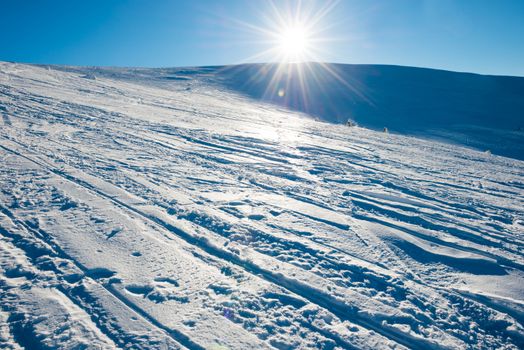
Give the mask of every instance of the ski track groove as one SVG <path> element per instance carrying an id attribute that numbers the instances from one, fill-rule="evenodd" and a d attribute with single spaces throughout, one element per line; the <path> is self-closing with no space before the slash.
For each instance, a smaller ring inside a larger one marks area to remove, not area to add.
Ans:
<path id="1" fill-rule="evenodd" d="M 191 350 L 206 350 L 203 347 L 193 342 L 188 336 L 177 330 L 165 326 L 147 313 L 121 295 L 118 291 L 111 287 L 111 284 L 102 283 L 93 277 L 93 280 L 117 299 L 124 305 L 132 310 L 153 326 L 162 330 L 173 340 Z M 67 254 L 62 248 L 58 246 L 46 232 L 40 229 L 34 229 L 21 220 L 17 218 L 6 208 L 0 204 L 0 211 L 10 218 L 14 222 L 24 228 L 35 236 L 36 239 L 41 239 L 52 247 L 57 253 L 59 258 L 65 259 L 70 261 L 83 272 L 86 277 L 90 270 Z M 89 314 L 91 314 L 90 310 L 85 309 L 77 300 L 71 298 L 71 292 L 66 290 L 62 286 L 61 290 L 73 303 L 83 309 Z M 113 340 L 116 344 L 120 343 L 119 339 L 115 338 L 113 334 L 109 334 L 97 324 L 97 326 L 109 339 Z M 38 162 L 22 156 L 40 166 Z M 0 147 L 7 150 L 2 144 Z M 15 154 L 17 153 L 10 150 L 9 151 Z M 0 230 L 5 231 L 1 226 Z M 22 246 L 19 248 L 25 251 Z"/>
<path id="2" fill-rule="evenodd" d="M 113 197 L 106 194 L 89 184 L 61 171 L 54 169 L 27 156 L 21 154 L 2 145 L 0 145 L 4 149 L 18 156 L 22 157 L 55 174 L 98 195 L 111 201 L 119 207 L 129 210 L 139 215 L 147 220 L 156 224 L 170 232 L 175 234 L 180 237 L 180 234 L 177 234 L 177 228 L 157 218 L 142 212 Z M 172 334 L 173 330 L 163 325 L 132 302 L 128 300 L 109 284 L 100 283 L 95 279 L 94 281 L 100 285 L 126 306 L 134 311 L 153 325 L 165 331 L 176 341 L 190 349 L 204 349 L 198 345 L 194 343 L 186 336 L 182 334 Z M 343 348 L 355 348 L 346 341 L 335 334 L 318 329 L 311 323 L 309 328 L 313 330 L 317 329 L 318 333 L 334 341 L 338 344 L 345 344 Z M 262 276 L 260 272 L 254 272 L 246 268 L 242 263 L 238 264 L 233 261 L 233 263 L 254 276 L 263 278 L 267 281 L 288 290 L 290 289 L 277 283 L 277 279 L 270 280 Z M 63 254 L 61 257 L 69 259 L 84 272 L 88 271 L 85 267 L 75 260 L 71 258 L 59 247 L 51 241 L 49 243 Z M 211 254 L 209 249 L 205 249 L 199 244 L 193 244 L 183 237 L 181 237 L 185 241 L 201 249 L 207 253 L 222 260 L 229 262 L 227 255 L 221 254 Z M 31 232 L 36 232 L 29 227 L 24 222 L 16 221 Z M 358 321 L 346 317 L 346 319 L 358 324 Z M 11 140 L 23 147 L 28 147 L 16 141 Z M 327 308 L 317 304 L 319 306 L 331 311 Z M 302 296 L 307 300 L 309 299 Z"/>
<path id="3" fill-rule="evenodd" d="M 428 240 L 432 242 L 448 246 L 452 248 L 474 253 L 505 262 L 508 265 L 523 270 L 524 266 L 501 257 L 472 248 L 465 247 L 461 245 L 453 244 L 445 242 L 435 237 L 422 234 L 412 230 L 408 230 L 396 225 L 388 224 L 387 226 L 405 231 L 410 234 L 422 239 Z M 316 221 L 330 225 L 333 224 L 335 228 L 344 229 L 348 228 L 342 224 L 338 224 L 295 211 L 296 215 L 301 215 L 310 219 Z M 330 209 L 320 203 L 308 200 L 304 201 L 302 197 L 289 193 L 285 193 L 291 198 L 318 206 L 326 209 Z M 357 214 L 357 217 L 366 221 L 385 223 L 385 221 L 366 217 L 366 216 Z M 62 147 L 66 147 L 74 150 L 78 152 L 80 151 L 73 147 L 48 138 L 48 141 L 58 144 Z M 155 139 L 143 139 L 144 142 L 149 142 L 158 143 Z M 254 183 L 251 184 L 262 189 L 268 189 L 258 184 Z M 328 245 L 325 246 L 338 251 L 342 251 L 341 250 Z M 173 149 L 172 147 L 164 144 L 159 144 L 163 147 L 167 147 Z M 305 238 L 319 244 L 323 244 L 309 238 Z M 410 222 L 409 218 L 401 222 L 411 223 Z M 272 188 L 272 192 L 279 193 L 279 192 Z M 166 186 L 170 184 L 161 180 Z M 369 199 L 359 195 L 367 201 Z M 140 196 L 145 200 L 147 200 L 147 198 Z M 132 134 L 126 133 L 129 137 Z M 79 171 L 83 171 L 83 169 L 78 169 Z M 380 266 L 382 266 L 380 263 L 376 263 Z M 357 257 L 358 260 L 363 258 Z M 377 207 L 375 204 L 373 208 Z M 128 168 L 127 165 L 124 167 Z"/>
<path id="4" fill-rule="evenodd" d="M 359 260 L 382 267 L 383 269 L 390 270 L 390 268 L 379 262 L 368 260 L 362 257 L 360 257 L 348 251 L 324 242 L 308 237 L 306 239 L 311 241 L 314 243 L 331 250 L 337 252 L 350 256 L 355 259 Z M 408 275 L 404 274 L 404 277 L 411 281 L 424 286 L 429 287 L 429 285 L 419 276 L 406 266 L 403 267 L 412 275 L 418 278 L 413 278 Z M 177 151 L 181 151 L 154 139 L 145 138 L 141 141 L 150 142 L 160 145 L 162 147 L 166 147 Z M 56 144 L 64 148 L 69 148 L 77 152 L 81 151 L 72 146 L 61 143 L 51 139 L 47 139 L 48 141 Z M 321 203 L 308 200 L 303 203 L 306 203 L 316 205 L 325 209 L 330 209 Z M 296 233 L 284 228 L 279 228 L 300 238 L 305 238 Z M 302 196 L 296 196 L 290 193 L 289 196 L 298 200 L 303 201 Z M 140 194 L 140 198 L 146 201 L 149 200 Z M 170 185 L 166 181 L 160 180 L 164 185 Z M 303 215 L 299 211 L 293 211 L 298 215 Z M 124 162 L 122 165 L 129 169 L 134 170 L 128 167 Z M 314 220 L 315 217 L 305 215 Z M 359 235 L 358 237 L 361 241 L 365 242 Z M 252 184 L 256 187 L 262 188 L 256 184 Z M 82 171 L 83 169 L 76 168 L 77 170 Z M 318 221 L 325 223 L 322 219 Z M 126 132 L 126 135 L 130 136 L 130 134 Z M 109 234 L 108 238 L 113 235 Z M 198 155 L 198 153 L 194 153 L 194 155 Z M 392 254 L 396 254 L 390 250 Z M 260 253 L 264 254 L 266 253 L 262 252 Z"/>
<path id="5" fill-rule="evenodd" d="M 471 233 L 459 229 L 451 228 L 430 222 L 425 219 L 419 219 L 414 223 L 412 222 L 415 217 L 404 214 L 395 213 L 393 205 L 385 204 L 393 209 L 381 208 L 376 200 L 358 194 L 353 191 L 348 191 L 359 201 L 352 198 L 353 202 L 359 203 L 377 209 L 384 216 L 391 219 L 398 220 L 399 216 L 403 219 L 401 222 L 418 225 L 439 232 L 444 232 L 453 231 L 452 236 L 458 237 L 468 241 L 473 239 L 474 242 L 478 240 L 485 244 L 497 248 L 501 245 Z M 524 265 L 500 256 L 474 248 L 452 243 L 446 242 L 437 237 L 429 236 L 377 218 L 372 218 L 365 215 L 353 213 L 354 217 L 362 220 L 379 223 L 383 225 L 403 231 L 413 236 L 438 244 L 466 252 L 480 255 L 497 261 L 504 265 L 513 267 L 524 272 Z M 340 229 L 347 229 L 346 225 L 334 223 L 296 211 L 295 213 L 316 221 L 330 225 Z M 303 197 L 290 193 L 285 193 L 291 198 L 321 207 L 327 209 L 327 207 L 315 201 L 308 200 L 304 201 Z M 196 142 L 194 138 L 185 137 L 177 134 L 165 132 L 169 135 L 186 139 L 192 142 Z M 156 139 L 141 139 L 145 142 L 159 143 Z M 49 141 L 54 142 L 64 147 L 75 148 L 50 139 Z M 492 237 L 501 240 L 505 242 L 510 243 L 505 237 Z M 160 147 L 166 147 L 174 149 L 171 146 L 160 143 Z M 212 147 L 215 145 L 205 141 L 205 146 Z M 328 245 L 324 245 L 338 251 L 340 250 Z M 322 243 L 306 238 L 318 244 L 322 245 Z M 383 213 L 394 213 L 394 215 L 388 215 Z M 423 197 L 423 195 L 416 193 L 415 195 Z M 429 199 L 436 200 L 435 198 L 426 197 Z M 252 184 L 261 188 L 258 184 Z M 450 203 L 442 202 L 450 206 Z M 272 190 L 277 194 L 279 191 Z M 509 249 L 515 253 L 519 252 Z M 483 232 L 490 236 L 488 232 Z M 128 136 L 132 135 L 126 132 Z M 140 197 L 146 200 L 148 198 Z M 162 183 L 169 185 L 167 182 Z M 378 263 L 379 267 L 382 264 Z M 369 203 L 372 202 L 377 204 Z"/>
<path id="6" fill-rule="evenodd" d="M 364 319 L 358 315 L 356 310 L 347 310 L 351 308 L 343 302 L 333 298 L 328 294 L 297 281 L 292 281 L 276 274 L 248 261 L 243 260 L 236 255 L 220 249 L 212 245 L 205 239 L 200 239 L 166 222 L 159 218 L 146 213 L 127 204 L 118 199 L 106 194 L 90 184 L 60 170 L 55 169 L 7 147 L 0 145 L 5 150 L 23 158 L 71 182 L 87 189 L 135 213 L 149 221 L 165 229 L 181 238 L 188 243 L 201 249 L 207 253 L 222 260 L 235 264 L 251 274 L 258 276 L 291 292 L 300 296 L 318 306 L 331 312 L 342 320 L 346 320 L 358 324 L 402 345 L 412 349 L 440 349 L 439 345 L 420 338 L 410 337 L 405 334 L 400 334 L 370 320 Z M 192 349 L 200 349 L 187 344 L 184 336 L 175 340 Z M 153 318 L 148 316 L 150 323 Z M 87 270 L 84 266 L 80 268 Z M 107 290 L 112 293 L 112 290 Z"/>
<path id="7" fill-rule="evenodd" d="M 457 245 L 449 244 L 436 238 L 430 236 L 424 235 L 412 230 L 408 230 L 408 234 L 412 234 L 420 238 L 434 242 L 457 249 L 482 255 L 496 260 L 502 263 L 504 263 L 508 266 L 512 266 L 518 269 L 522 269 L 520 265 L 509 260 L 501 257 L 496 256 L 486 252 L 479 251 L 475 249 Z M 354 217 L 366 221 L 377 222 L 386 226 L 387 226 L 405 231 L 403 227 L 391 224 L 385 221 L 375 218 L 375 219 L 366 217 L 366 216 L 353 213 Z M 420 278 L 415 279 L 405 276 L 407 279 L 424 286 L 430 286 Z M 167 147 L 171 148 L 171 146 L 160 143 L 154 139 L 142 139 L 142 141 L 147 142 L 152 142 L 163 147 Z M 74 149 L 74 147 L 69 146 L 50 139 L 48 140 L 58 144 L 63 147 L 68 147 Z M 490 308 L 497 309 L 490 305 L 486 304 L 476 299 L 472 299 Z M 299 196 L 297 197 L 292 194 L 290 196 L 289 192 L 287 195 L 298 200 L 303 201 L 303 199 Z M 156 222 L 157 218 L 149 216 L 147 213 L 143 213 L 147 217 L 148 217 Z M 310 203 L 316 205 L 318 203 L 307 200 L 306 199 L 305 203 Z M 374 329 L 372 325 L 365 325 L 367 328 Z M 58 175 L 62 175 L 53 170 L 51 171 Z M 334 250 L 341 251 L 333 247 L 329 247 Z M 169 230 L 170 229 L 166 227 L 160 223 L 160 225 Z M 23 147 L 27 147 L 24 144 L 19 144 Z M 297 214 L 301 215 L 304 213 L 296 212 Z M 432 288 L 440 289 L 438 287 L 432 286 Z M 313 219 L 318 219 L 316 218 L 312 217 L 305 215 Z M 326 223 L 322 219 L 318 221 Z M 129 136 L 132 134 L 124 132 Z M 323 245 L 318 242 L 312 241 L 321 245 Z M 278 193 L 278 191 L 273 190 L 273 192 Z M 81 168 L 76 170 L 83 171 Z M 257 184 L 250 183 L 253 185 L 257 186 Z M 321 205 L 319 206 L 326 208 L 325 206 Z M 18 141 L 10 140 L 13 141 L 18 143 Z M 445 292 L 450 293 L 449 290 Z M 104 181 L 106 179 L 100 179 Z M 362 259 L 357 257 L 357 259 Z M 286 286 L 285 288 L 289 290 Z M 350 320 L 354 322 L 351 318 Z M 205 146 L 212 147 L 207 145 Z M 144 199 L 146 198 L 140 197 Z M 279 283 L 273 282 L 277 284 Z M 45 167 L 49 168 L 48 166 Z M 221 258 L 224 259 L 228 258 Z"/>
<path id="8" fill-rule="evenodd" d="M 71 295 L 71 291 L 66 288 L 63 284 L 53 284 L 47 287 L 53 288 L 62 293 L 72 303 L 84 311 L 89 315 L 92 322 L 98 330 L 115 344 L 115 346 L 122 343 L 121 339 L 108 332 L 107 328 L 98 321 L 92 311 L 87 309 L 77 302 L 77 300 Z M 0 212 L 8 218 L 14 223 L 22 227 L 32 234 L 32 238 L 38 241 L 43 241 L 56 251 L 56 245 L 52 245 L 44 239 L 40 233 L 33 229 L 23 222 L 15 217 L 7 208 L 0 204 Z M 33 263 L 35 259 L 29 251 L 27 246 L 21 246 L 16 243 L 17 239 L 17 235 L 11 233 L 0 225 L 0 235 L 11 240 L 10 244 L 21 250 L 29 263 L 40 272 L 44 271 Z M 31 349 L 42 348 L 42 344 L 36 343 L 34 339 L 30 339 L 24 340 L 24 333 L 19 330 L 12 330 L 15 339 L 19 345 L 26 349 Z M 53 270 L 56 281 L 65 282 L 64 277 Z M 1 306 L 5 312 L 12 314 L 16 314 L 16 309 L 14 313 L 2 303 Z M 39 276 L 35 275 L 31 281 L 38 280 Z M 72 259 L 67 259 L 70 261 L 80 268 L 80 265 L 75 263 Z M 58 257 L 62 257 L 57 249 Z M 13 322 L 22 322 L 22 319 Z M 25 315 L 21 314 L 22 318 Z M 97 284 L 99 282 L 94 280 Z M 10 328 L 12 329 L 11 325 L 10 321 Z"/>

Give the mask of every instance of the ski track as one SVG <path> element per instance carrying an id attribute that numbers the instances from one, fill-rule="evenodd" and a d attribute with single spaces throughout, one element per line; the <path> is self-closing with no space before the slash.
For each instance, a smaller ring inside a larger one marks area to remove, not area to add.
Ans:
<path id="1" fill-rule="evenodd" d="M 163 70 L 88 70 L 0 63 L 0 214 L 0 346 L 8 348 L 90 346 L 101 348 L 215 349 L 274 348 L 367 349 L 392 348 L 434 349 L 455 348 L 524 348 L 523 246 L 524 242 L 524 167 L 523 162 L 429 141 L 326 124 L 224 91 L 214 84 L 206 69 L 178 72 L 185 79 L 165 79 Z M 41 321 L 45 314 L 52 314 L 56 320 Z"/>

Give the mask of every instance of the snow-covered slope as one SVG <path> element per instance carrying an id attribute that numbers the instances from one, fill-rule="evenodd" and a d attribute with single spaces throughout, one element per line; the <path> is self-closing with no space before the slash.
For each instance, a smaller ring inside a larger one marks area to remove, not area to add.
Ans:
<path id="1" fill-rule="evenodd" d="M 224 88 L 225 80 L 215 68 L 173 69 L 99 69 L 34 66 L 0 62 L 0 347 L 9 348 L 256 349 L 272 348 L 365 349 L 402 348 L 423 349 L 515 349 L 524 347 L 524 162 L 446 144 L 321 122 Z"/>
<path id="2" fill-rule="evenodd" d="M 490 76 L 411 67 L 371 65 L 326 64 L 312 63 L 307 65 L 243 65 L 219 68 L 218 75 L 226 86 L 249 95 L 312 114 L 323 120 L 344 124 L 349 118 L 363 126 L 378 130 L 387 127 L 390 131 L 445 141 L 524 160 L 524 77 Z"/>

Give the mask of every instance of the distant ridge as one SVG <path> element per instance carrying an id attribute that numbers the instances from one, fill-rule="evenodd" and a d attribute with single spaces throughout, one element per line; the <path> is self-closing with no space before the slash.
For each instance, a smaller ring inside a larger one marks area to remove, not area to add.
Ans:
<path id="1" fill-rule="evenodd" d="M 391 132 L 429 137 L 493 152 L 497 154 L 524 160 L 524 77 L 483 75 L 472 73 L 463 73 L 426 68 L 385 65 L 368 65 L 308 63 L 306 67 L 293 64 L 282 70 L 278 64 L 248 64 L 226 67 L 217 71 L 217 75 L 225 86 L 257 99 L 261 99 L 312 115 L 328 122 L 345 123 L 349 118 L 362 126 L 379 130 L 387 127 Z"/>

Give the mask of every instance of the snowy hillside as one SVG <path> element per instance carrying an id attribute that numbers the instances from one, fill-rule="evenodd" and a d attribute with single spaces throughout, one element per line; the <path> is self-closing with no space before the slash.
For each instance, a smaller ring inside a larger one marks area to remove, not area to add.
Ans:
<path id="1" fill-rule="evenodd" d="M 322 122 L 251 97 L 262 97 L 232 83 L 231 70 L 211 68 L 173 69 L 107 69 L 34 66 L 0 62 L 0 348 L 13 349 L 87 348 L 118 349 L 513 349 L 524 348 L 524 162 L 448 144 Z M 500 130 L 514 127 L 512 114 L 499 114 Z M 522 81 L 499 78 L 512 87 Z M 480 107 L 469 96 L 467 106 Z M 395 131 L 394 121 L 385 126 Z"/>
<path id="2" fill-rule="evenodd" d="M 276 65 L 245 65 L 226 67 L 220 70 L 219 75 L 227 86 L 257 98 L 261 98 L 315 115 L 322 120 L 343 123 L 350 119 L 365 127 L 381 130 L 385 127 L 394 132 L 442 140 L 482 150 L 490 150 L 494 153 L 524 160 L 524 77 L 490 76 L 411 67 L 372 65 L 348 65 L 336 64 L 324 65 L 318 64 L 300 65 L 285 69 L 280 68 Z"/>

